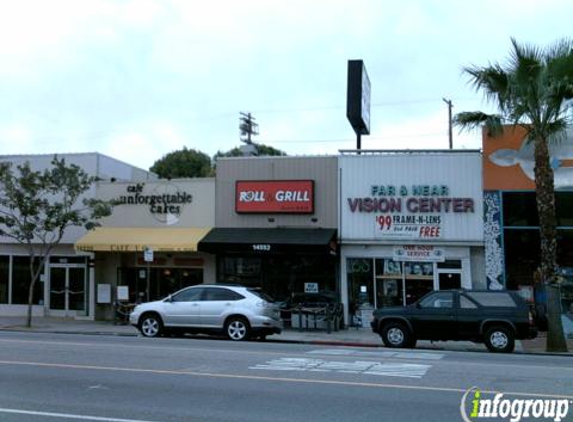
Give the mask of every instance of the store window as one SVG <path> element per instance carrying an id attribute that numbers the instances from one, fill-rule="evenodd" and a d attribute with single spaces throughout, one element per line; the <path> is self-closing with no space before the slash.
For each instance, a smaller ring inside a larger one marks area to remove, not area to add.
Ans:
<path id="1" fill-rule="evenodd" d="M 421 262 L 405 262 L 404 265 L 405 293 L 405 304 L 408 305 L 412 304 L 426 294 L 433 290 L 434 285 L 433 280 L 433 263 Z"/>
<path id="2" fill-rule="evenodd" d="M 30 272 L 30 257 L 13 256 L 13 270 L 12 278 L 13 282 L 12 291 L 12 304 L 27 304 L 31 277 Z M 34 287 L 33 298 L 32 304 L 36 305 L 40 305 L 44 303 L 43 298 L 44 284 L 41 280 L 37 280 Z"/>
<path id="3" fill-rule="evenodd" d="M 262 259 L 258 257 L 242 257 L 224 256 L 219 259 L 219 265 L 218 278 L 219 282 L 228 283 L 235 283 L 245 285 L 251 287 L 260 286 L 262 274 Z"/>
<path id="4" fill-rule="evenodd" d="M 376 281 L 375 280 L 376 299 L 376 307 L 402 306 L 403 302 L 402 263 L 388 259 L 375 259 Z"/>
<path id="5" fill-rule="evenodd" d="M 9 256 L 0 256 L 0 303 L 8 303 L 9 285 Z"/>
<path id="6" fill-rule="evenodd" d="M 164 268 L 154 267 L 149 268 L 149 278 L 148 275 L 148 269 L 144 267 L 125 267 L 119 269 L 118 281 L 119 279 L 119 285 L 128 286 L 129 302 L 136 303 L 147 301 L 147 290 L 149 284 L 149 300 L 155 300 L 163 298 L 186 287 L 203 283 L 203 268 L 176 268 L 168 267 Z"/>
<path id="7" fill-rule="evenodd" d="M 386 258 L 347 258 L 347 278 L 350 313 L 367 305 L 375 308 L 407 305 L 416 301 L 426 294 L 434 289 L 434 282 L 435 264 L 431 262 L 401 262 Z M 461 261 L 451 261 L 450 265 L 454 267 L 461 266 Z M 460 282 L 460 275 L 456 279 Z"/>
<path id="8" fill-rule="evenodd" d="M 538 219 L 535 194 L 534 192 L 503 192 L 503 212 L 504 226 L 524 227 L 529 226 L 538 226 Z"/>
<path id="9" fill-rule="evenodd" d="M 326 293 L 337 297 L 336 280 L 336 258 L 317 254 L 301 255 L 293 254 L 291 255 L 271 255 L 263 257 L 241 256 L 223 256 L 218 259 L 218 270 L 217 279 L 219 283 L 235 283 L 250 287 L 261 287 L 263 291 L 279 301 L 285 301 L 291 299 L 294 295 L 306 293 L 309 286 L 313 287 L 313 292 L 322 294 Z"/>
<path id="10" fill-rule="evenodd" d="M 349 309 L 350 315 L 356 315 L 359 309 L 367 307 L 373 308 L 375 306 L 373 282 L 374 276 L 374 264 L 373 259 L 365 258 L 347 258 L 347 273 Z"/>

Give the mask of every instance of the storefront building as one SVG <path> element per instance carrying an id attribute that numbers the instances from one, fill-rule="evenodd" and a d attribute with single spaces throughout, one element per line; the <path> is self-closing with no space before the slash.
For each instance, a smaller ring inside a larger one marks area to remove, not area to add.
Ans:
<path id="1" fill-rule="evenodd" d="M 485 239 L 486 269 L 488 288 L 519 290 L 525 298 L 533 299 L 536 287 L 533 276 L 540 265 L 540 249 L 539 226 L 535 194 L 534 171 L 534 145 L 529 142 L 524 129 L 507 127 L 502 136 L 488 137 L 484 130 L 483 141 L 483 161 L 485 224 Z M 557 226 L 557 260 L 561 273 L 565 279 L 562 290 L 562 305 L 564 312 L 572 312 L 573 296 L 573 169 L 571 165 L 573 157 L 573 136 L 570 134 L 553 140 L 550 146 L 551 161 L 554 172 L 555 197 Z"/>
<path id="2" fill-rule="evenodd" d="M 92 280 L 95 290 L 95 319 L 113 319 L 113 306 L 117 301 L 132 304 L 160 299 L 186 286 L 214 282 L 214 260 L 210 255 L 197 252 L 197 244 L 214 225 L 215 182 L 213 178 L 158 180 L 148 182 L 114 182 L 98 183 L 98 198 L 117 201 L 112 215 L 101 221 L 102 226 L 86 234 L 74 244 L 77 252 L 88 253 L 95 263 Z"/>
<path id="3" fill-rule="evenodd" d="M 340 202 L 341 290 L 347 322 L 368 325 L 368 314 L 376 307 L 408 305 L 431 290 L 458 288 L 486 288 L 483 240 L 483 207 L 480 151 L 456 151 L 380 152 L 359 155 L 353 152 L 343 153 L 339 158 Z"/>
<path id="4" fill-rule="evenodd" d="M 337 269 L 338 262 L 337 243 L 337 157 L 244 157 L 219 159 L 217 163 L 216 188 L 216 211 L 215 226 L 199 244 L 199 250 L 216 256 L 216 281 L 220 283 L 238 283 L 244 285 L 261 287 L 279 300 L 286 300 L 297 292 L 333 292 L 339 296 Z"/>
<path id="5" fill-rule="evenodd" d="M 94 262 L 89 255 L 77 253 L 74 249 L 75 242 L 86 234 L 86 230 L 78 227 L 73 227 L 66 231 L 60 244 L 56 247 L 45 266 L 43 273 L 35 286 L 32 311 L 34 316 L 70 316 L 82 318 L 93 318 L 95 311 L 94 285 L 92 278 Z M 29 253 L 25 247 L 6 237 L 0 237 L 0 316 L 24 316 L 27 310 L 28 294 L 30 282 Z M 131 183 L 143 183 L 157 178 L 154 174 L 98 153 L 86 153 L 82 154 L 57 154 L 58 158 L 63 158 L 67 164 L 79 165 L 87 174 L 103 180 L 131 181 Z M 50 167 L 54 155 L 28 155 L 0 156 L 1 162 L 11 162 L 14 166 L 29 162 L 32 169 L 40 171 Z M 95 184 L 90 190 L 85 193 L 86 198 L 97 198 L 98 188 Z"/>

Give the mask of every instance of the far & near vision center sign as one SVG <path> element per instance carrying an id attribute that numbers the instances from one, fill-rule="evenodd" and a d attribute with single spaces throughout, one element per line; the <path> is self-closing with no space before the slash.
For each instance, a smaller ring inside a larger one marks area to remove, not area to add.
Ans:
<path id="1" fill-rule="evenodd" d="M 439 239 L 447 236 L 446 229 L 448 222 L 457 216 L 464 215 L 474 215 L 476 211 L 475 198 L 459 195 L 451 190 L 450 185 L 442 184 L 428 185 L 414 184 L 412 185 L 372 185 L 368 187 L 367 195 L 360 197 L 346 197 L 344 205 L 351 215 L 367 215 L 374 229 L 375 237 L 390 239 Z"/>

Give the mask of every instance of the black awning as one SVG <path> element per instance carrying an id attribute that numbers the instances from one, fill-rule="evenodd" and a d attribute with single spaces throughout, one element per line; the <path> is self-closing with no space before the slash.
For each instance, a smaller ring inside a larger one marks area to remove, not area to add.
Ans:
<path id="1" fill-rule="evenodd" d="M 253 254 L 261 255 L 266 254 L 299 253 L 314 253 L 335 255 L 337 250 L 336 245 L 336 229 L 309 229 L 295 228 L 291 229 L 281 228 L 213 228 L 198 244 L 198 251 L 213 253 L 230 253 Z"/>

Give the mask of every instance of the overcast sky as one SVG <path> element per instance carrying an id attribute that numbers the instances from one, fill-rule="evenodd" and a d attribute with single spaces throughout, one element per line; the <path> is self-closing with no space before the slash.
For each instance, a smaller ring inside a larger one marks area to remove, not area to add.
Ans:
<path id="1" fill-rule="evenodd" d="M 285 151 L 290 155 L 329 154 L 356 147 L 355 135 L 345 116 L 347 60 L 364 59 L 371 83 L 371 135 L 362 137 L 363 149 L 448 148 L 447 106 L 442 98 L 451 99 L 456 112 L 486 108 L 481 95 L 473 91 L 462 72 L 462 66 L 505 60 L 512 36 L 521 42 L 544 46 L 572 33 L 573 2 L 569 0 L 392 1 L 380 0 L 231 0 L 223 1 L 81 0 L 0 0 L 0 138 L 3 154 L 99 152 L 146 169 L 165 154 L 186 146 L 212 155 L 239 145 L 239 111 L 252 112 L 261 129 L 257 141 Z M 480 133 L 460 134 L 454 130 L 455 148 L 480 148 Z"/>

